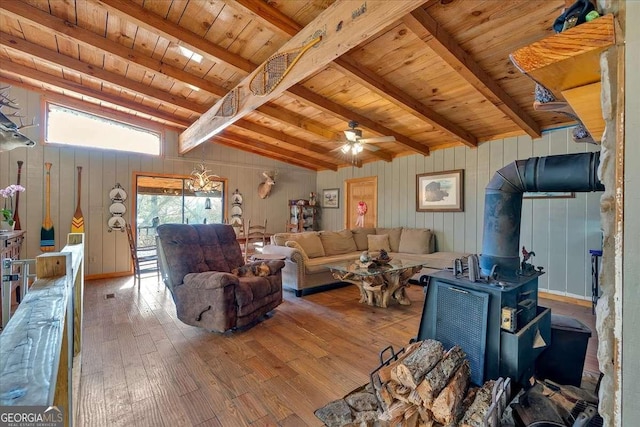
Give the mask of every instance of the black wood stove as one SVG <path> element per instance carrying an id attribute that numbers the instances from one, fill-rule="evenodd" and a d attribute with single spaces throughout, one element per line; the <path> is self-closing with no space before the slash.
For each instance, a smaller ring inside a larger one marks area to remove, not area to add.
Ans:
<path id="1" fill-rule="evenodd" d="M 516 161 L 497 171 L 487 186 L 485 196 L 482 254 L 469 257 L 466 274 L 460 260 L 455 262 L 451 271 L 441 271 L 422 278 L 426 295 L 418 336 L 419 340 L 432 338 L 440 341 L 449 348 L 458 343 L 466 353 L 471 365 L 471 381 L 479 385 L 490 378 L 507 377 L 523 385 L 533 373 L 535 360 L 551 342 L 550 309 L 538 306 L 538 277 L 542 274 L 542 268 L 535 269 L 527 260 L 529 253 L 522 247 L 524 259 L 520 260 L 520 227 L 523 192 L 564 191 L 582 192 L 599 191 L 605 189 L 597 177 L 599 152 L 542 157 Z"/>

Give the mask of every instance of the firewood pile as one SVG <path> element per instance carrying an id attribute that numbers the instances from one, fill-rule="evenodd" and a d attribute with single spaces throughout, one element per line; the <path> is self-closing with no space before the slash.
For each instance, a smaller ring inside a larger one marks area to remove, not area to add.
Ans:
<path id="1" fill-rule="evenodd" d="M 356 426 L 430 427 L 443 426 L 478 427 L 487 425 L 485 421 L 492 405 L 492 395 L 495 381 L 488 381 L 480 388 L 470 387 L 470 368 L 464 352 L 456 345 L 447 352 L 439 341 L 426 340 L 410 344 L 397 359 L 379 369 L 377 373 L 379 380 L 354 390 L 342 399 L 334 401 L 315 411 L 315 415 L 329 427 Z"/>

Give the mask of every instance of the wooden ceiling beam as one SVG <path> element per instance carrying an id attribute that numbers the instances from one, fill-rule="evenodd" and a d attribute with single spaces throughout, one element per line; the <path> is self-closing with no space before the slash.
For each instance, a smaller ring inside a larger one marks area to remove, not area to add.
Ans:
<path id="1" fill-rule="evenodd" d="M 242 0 L 238 2 L 225 0 L 225 3 L 237 9 L 239 4 L 245 12 L 250 14 L 255 18 L 278 30 L 286 29 L 283 35 L 288 37 L 297 34 L 302 28 L 299 24 L 261 0 Z M 190 40 L 195 40 L 199 37 L 185 29 L 169 22 L 156 15 L 154 19 L 150 19 L 144 24 L 145 28 L 159 33 L 170 40 L 178 42 L 192 50 L 198 51 L 198 46 L 191 44 Z M 132 20 L 141 25 L 138 18 L 129 14 L 144 8 L 136 5 L 126 4 L 118 0 L 104 0 L 100 2 L 110 10 L 129 20 Z M 323 125 L 317 126 L 309 122 L 298 125 L 289 120 L 289 124 L 320 135 L 328 139 L 336 139 L 340 136 L 326 129 Z M 257 108 L 257 110 L 281 122 L 284 114 L 275 112 L 273 108 Z M 390 161 L 392 154 L 378 149 L 382 152 L 376 152 L 378 157 L 386 161 Z M 241 70 L 249 72 L 255 70 L 256 66 L 251 63 L 251 67 L 243 66 Z M 214 61 L 221 59 L 212 52 L 207 56 Z M 225 88 L 223 94 L 216 90 L 215 95 L 225 96 L 227 92 Z M 152 13 L 147 10 L 142 10 L 143 15 L 147 16 Z M 160 23 L 161 27 L 157 28 L 153 26 Z M 242 60 L 237 54 L 235 60 Z M 325 105 L 331 100 L 323 100 Z M 342 117 L 347 121 L 351 118 Z M 310 104 L 310 100 L 305 100 Z"/>
<path id="2" fill-rule="evenodd" d="M 270 128 L 261 125 L 244 119 L 241 119 L 233 124 L 242 128 L 277 140 L 287 144 L 325 156 L 332 157 L 329 150 L 325 147 L 324 148 L 304 140 Z M 380 150 L 371 153 L 375 156 L 383 160 L 390 162 L 392 159 L 392 155 L 385 151 Z"/>
<path id="3" fill-rule="evenodd" d="M 475 137 L 427 107 L 380 77 L 365 69 L 346 54 L 333 61 L 335 68 L 390 102 L 399 105 L 417 117 L 430 123 L 435 127 L 467 145 L 474 147 L 478 145 Z M 302 30 L 302 26 L 275 8 L 269 5 L 262 0 L 235 0 L 231 6 L 239 5 L 246 12 L 278 32 L 282 35 L 288 37 L 293 36 Z"/>
<path id="4" fill-rule="evenodd" d="M 319 167 L 322 168 L 337 171 L 337 166 L 333 164 L 290 150 L 275 146 L 266 142 L 247 138 L 241 135 L 234 134 L 227 129 L 224 133 L 216 135 L 216 136 L 212 141 L 220 139 L 232 140 L 240 144 L 245 147 L 256 149 L 265 150 L 273 154 L 277 154 L 288 161 L 295 161 L 309 165 L 317 171 Z"/>
<path id="5" fill-rule="evenodd" d="M 40 82 L 64 90 L 92 98 L 141 113 L 169 123 L 180 128 L 185 128 L 189 126 L 191 122 L 177 118 L 175 115 L 169 114 L 138 103 L 126 101 L 120 97 L 87 87 L 75 82 L 56 76 L 7 60 L 2 60 L 2 72 L 9 73 L 19 78 L 24 78 L 36 82 Z"/>
<path id="6" fill-rule="evenodd" d="M 266 117 L 279 122 L 283 124 L 299 128 L 310 133 L 312 133 L 328 140 L 338 140 L 342 137 L 342 133 L 335 132 L 322 123 L 294 113 L 286 109 L 268 102 L 255 110 Z"/>
<path id="7" fill-rule="evenodd" d="M 218 102 L 192 125 L 179 136 L 179 152 L 184 153 L 196 147 L 248 113 L 281 94 L 289 88 L 322 68 L 339 56 L 375 34 L 379 29 L 400 18 L 422 4 L 422 0 L 397 0 L 390 2 L 383 0 L 369 0 L 364 9 L 353 9 L 355 3 L 348 1 L 338 1 L 321 13 L 318 17 L 281 47 L 277 53 L 300 49 L 316 37 L 319 30 L 322 35 L 322 41 L 297 58 L 297 62 L 270 93 L 255 95 L 249 89 L 250 83 L 260 72 L 261 67 L 246 77 L 234 88 L 239 104 L 236 114 L 232 117 L 215 116 L 222 104 L 222 100 Z"/>
<path id="8" fill-rule="evenodd" d="M 238 127 L 245 130 L 262 135 L 264 136 L 295 147 L 301 149 L 314 152 L 315 153 L 324 156 L 330 156 L 328 150 L 319 147 L 309 142 L 274 129 L 269 128 L 245 119 L 241 119 L 233 124 L 234 127 Z"/>
<path id="9" fill-rule="evenodd" d="M 349 120 L 355 120 L 360 125 L 373 131 L 381 135 L 386 135 L 395 137 L 397 143 L 418 153 L 428 156 L 430 152 L 429 147 L 396 132 L 362 115 L 337 104 L 330 102 L 324 98 L 301 85 L 297 85 L 289 89 L 288 95 L 292 95 L 302 102 L 310 101 L 316 107 L 327 113 L 339 115 Z"/>
<path id="10" fill-rule="evenodd" d="M 398 105 L 417 117 L 431 124 L 438 130 L 448 135 L 470 147 L 477 147 L 477 138 L 459 126 L 451 122 L 443 116 L 429 108 L 400 89 L 369 70 L 358 64 L 352 59 L 345 55 L 341 57 L 334 61 L 333 66 L 346 75 L 355 79 L 370 90 L 386 100 Z"/>
<path id="11" fill-rule="evenodd" d="M 0 45 L 5 47 L 37 58 L 48 63 L 75 71 L 85 75 L 141 94 L 150 97 L 167 104 L 199 114 L 206 112 L 208 108 L 207 106 L 195 104 L 194 102 L 171 94 L 163 90 L 153 88 L 145 84 L 131 80 L 124 76 L 113 73 L 83 62 L 32 43 L 18 37 L 12 36 L 6 33 L 0 32 Z"/>
<path id="12" fill-rule="evenodd" d="M 224 0 L 224 2 L 233 8 L 240 9 L 249 14 L 255 19 L 263 23 L 283 37 L 291 37 L 298 33 L 303 27 L 294 20 L 273 7 L 263 0 Z"/>
<path id="13" fill-rule="evenodd" d="M 221 61 L 238 69 L 246 73 L 253 71 L 256 67 L 252 62 L 219 46 L 192 32 L 172 22 L 133 2 L 126 0 L 97 0 L 97 3 L 101 5 L 109 11 L 118 15 L 153 33 L 158 34 L 164 38 L 178 45 L 186 47 L 195 52 L 215 62 Z"/>
<path id="14" fill-rule="evenodd" d="M 231 138 L 224 137 L 223 135 L 218 135 L 212 139 L 211 142 L 227 146 L 232 148 L 251 153 L 275 160 L 280 161 L 307 169 L 316 171 L 319 169 L 314 166 L 296 161 L 274 153 L 266 149 L 257 149 L 249 146 L 245 143 L 238 142 Z"/>
<path id="15" fill-rule="evenodd" d="M 72 42 L 79 43 L 91 49 L 97 49 L 117 57 L 129 63 L 133 63 L 145 68 L 153 73 L 157 72 L 176 80 L 206 91 L 219 97 L 225 96 L 228 92 L 226 88 L 155 59 L 144 55 L 134 50 L 77 26 L 72 23 L 56 17 L 42 10 L 20 1 L 16 0 L 0 2 L 0 9 L 8 15 L 18 19 L 27 21 L 30 25 L 47 32 L 53 31 L 56 35 L 64 38 Z"/>
<path id="16" fill-rule="evenodd" d="M 455 40 L 422 8 L 418 8 L 403 18 L 404 23 L 437 54 L 487 99 L 511 119 L 518 126 L 533 138 L 539 138 L 541 134 L 541 128 L 497 83 L 494 79 L 489 76 L 472 57 L 457 44 Z"/>
<path id="17" fill-rule="evenodd" d="M 185 127 L 181 126 L 179 127 L 171 126 L 139 116 L 135 116 L 123 111 L 118 110 L 68 96 L 52 92 L 47 92 L 43 94 L 43 100 L 66 107 L 74 108 L 80 111 L 91 113 L 97 116 L 108 118 L 112 120 L 137 126 L 141 126 L 147 129 L 152 129 L 160 133 L 169 127 L 178 133 Z"/>

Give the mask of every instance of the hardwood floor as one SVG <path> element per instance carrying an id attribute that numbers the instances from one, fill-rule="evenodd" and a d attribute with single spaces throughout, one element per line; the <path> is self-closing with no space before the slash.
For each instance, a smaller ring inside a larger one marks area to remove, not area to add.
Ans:
<path id="1" fill-rule="evenodd" d="M 140 288 L 129 278 L 86 282 L 82 376 L 79 404 L 79 425 L 84 426 L 319 426 L 323 424 L 313 415 L 314 410 L 366 383 L 370 372 L 379 365 L 378 354 L 385 346 L 403 347 L 417 334 L 424 298 L 422 287 L 412 285 L 408 290 L 412 306 L 393 305 L 387 309 L 359 304 L 357 287 L 352 286 L 298 298 L 285 291 L 285 302 L 278 307 L 270 318 L 245 331 L 223 334 L 215 334 L 183 324 L 175 318 L 175 308 L 169 292 L 153 275 L 143 279 Z M 596 322 L 589 308 L 544 300 L 541 305 L 552 306 L 553 312 L 577 317 L 587 314 Z M 585 370 L 598 371 L 595 361 L 595 328 L 589 324 L 593 331 Z"/>

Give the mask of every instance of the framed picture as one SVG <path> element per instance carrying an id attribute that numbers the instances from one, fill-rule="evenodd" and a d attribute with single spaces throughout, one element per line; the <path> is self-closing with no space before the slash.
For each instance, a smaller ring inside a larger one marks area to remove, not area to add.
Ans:
<path id="1" fill-rule="evenodd" d="M 522 198 L 527 199 L 551 198 L 575 198 L 575 192 L 524 192 Z"/>
<path id="2" fill-rule="evenodd" d="M 463 212 L 464 192 L 464 169 L 447 171 L 419 174 L 416 177 L 416 210 L 422 212 Z"/>
<path id="3" fill-rule="evenodd" d="M 322 189 L 322 208 L 339 208 L 339 191 L 338 187 L 333 189 Z"/>

